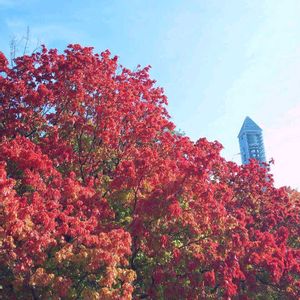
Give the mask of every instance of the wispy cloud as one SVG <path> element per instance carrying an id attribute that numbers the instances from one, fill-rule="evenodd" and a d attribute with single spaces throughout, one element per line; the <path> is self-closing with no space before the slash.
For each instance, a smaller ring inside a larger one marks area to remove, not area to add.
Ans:
<path id="1" fill-rule="evenodd" d="M 300 188 L 300 178 L 299 174 L 300 166 L 299 152 L 300 148 L 300 104 L 296 104 L 292 109 L 281 115 L 276 126 L 265 130 L 265 134 L 266 150 L 269 156 L 275 158 L 275 164 L 272 168 L 272 172 L 274 173 L 275 182 L 277 186 L 288 185 L 294 188 Z"/>
<path id="2" fill-rule="evenodd" d="M 0 0 L 0 6 L 13 6 L 17 4 L 17 0 Z"/>
<path id="3" fill-rule="evenodd" d="M 25 3 L 31 2 L 35 2 L 37 0 L 0 0 L 0 7 L 4 7 L 9 8 L 19 6 Z"/>

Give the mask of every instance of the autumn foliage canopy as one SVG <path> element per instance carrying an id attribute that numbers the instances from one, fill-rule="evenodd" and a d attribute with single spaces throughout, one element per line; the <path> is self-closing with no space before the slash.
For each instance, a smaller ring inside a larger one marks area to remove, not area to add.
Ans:
<path id="1" fill-rule="evenodd" d="M 99 55 L 94 53 L 92 48 L 70 45 L 62 54 L 44 47 L 40 52 L 20 57 L 10 67 L 5 56 L 0 52 L 0 299 L 206 299 L 298 299 L 300 291 L 300 197 L 298 192 L 275 188 L 267 167 L 261 167 L 254 161 L 244 167 L 221 158 L 220 153 L 222 146 L 217 142 L 208 142 L 204 137 L 193 143 L 188 137 L 177 134 L 166 110 L 167 99 L 162 90 L 150 79 L 148 67 L 131 71 L 119 65 L 117 60 L 107 50 Z"/>

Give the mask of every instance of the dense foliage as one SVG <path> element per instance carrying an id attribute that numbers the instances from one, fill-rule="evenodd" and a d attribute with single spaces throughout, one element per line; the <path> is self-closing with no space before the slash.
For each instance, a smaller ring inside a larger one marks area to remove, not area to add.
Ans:
<path id="1" fill-rule="evenodd" d="M 148 68 L 131 71 L 118 65 L 117 58 L 106 51 L 100 55 L 94 54 L 92 49 L 71 44 L 63 54 L 44 48 L 40 52 L 16 58 L 14 66 L 10 67 L 4 55 L 0 53 L 0 299 L 254 299 L 297 299 L 300 295 L 300 198 L 297 192 L 274 188 L 272 176 L 263 168 L 253 161 L 248 166 L 239 166 L 220 157 L 221 144 L 201 139 L 194 143 L 189 138 L 176 133 L 166 110 L 166 97 L 149 77 Z"/>

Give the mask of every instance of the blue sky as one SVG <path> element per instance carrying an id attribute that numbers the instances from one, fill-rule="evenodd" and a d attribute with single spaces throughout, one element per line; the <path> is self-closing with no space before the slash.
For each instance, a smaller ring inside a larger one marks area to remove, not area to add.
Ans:
<path id="1" fill-rule="evenodd" d="M 222 154 L 228 159 L 240 162 L 237 135 L 244 119 L 248 115 L 262 127 L 264 131 L 267 158 L 275 158 L 273 170 L 277 185 L 289 185 L 300 188 L 300 159 L 300 33 L 300 0 L 226 0 L 176 0 L 152 1 L 144 0 L 70 1 L 0 0 L 0 50 L 9 54 L 9 41 L 14 37 L 19 41 L 25 34 L 28 25 L 30 29 L 32 49 L 38 43 L 45 43 L 49 48 L 53 47 L 63 50 L 68 43 L 76 43 L 94 47 L 98 52 L 107 49 L 120 57 L 120 62 L 127 67 L 133 68 L 138 64 L 152 66 L 151 74 L 164 89 L 169 101 L 169 111 L 175 124 L 194 140 L 204 136 L 211 140 L 219 140 L 225 148 Z"/>

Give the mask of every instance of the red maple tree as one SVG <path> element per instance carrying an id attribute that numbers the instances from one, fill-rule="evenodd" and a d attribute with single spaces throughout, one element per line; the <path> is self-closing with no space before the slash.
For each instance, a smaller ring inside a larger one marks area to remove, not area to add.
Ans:
<path id="1" fill-rule="evenodd" d="M 132 71 L 118 65 L 117 59 L 107 51 L 95 55 L 92 48 L 72 44 L 61 54 L 43 47 L 41 52 L 16 58 L 14 66 L 10 67 L 6 58 L 0 51 L 0 294 L 3 299 L 258 299 L 298 299 L 300 292 L 300 197 L 298 192 L 274 188 L 272 176 L 254 161 L 245 166 L 239 166 L 220 157 L 222 146 L 218 143 L 200 139 L 195 143 L 187 137 L 177 134 L 166 110 L 167 98 L 149 77 L 149 67 Z"/>

